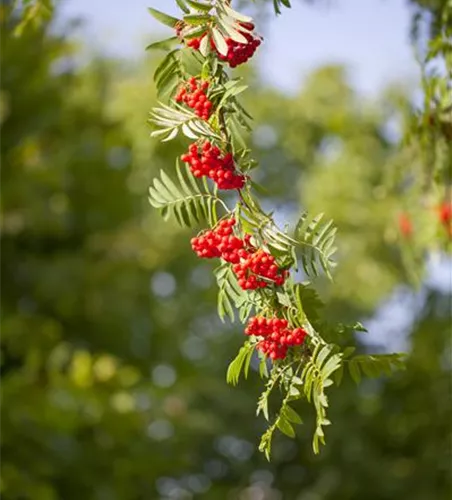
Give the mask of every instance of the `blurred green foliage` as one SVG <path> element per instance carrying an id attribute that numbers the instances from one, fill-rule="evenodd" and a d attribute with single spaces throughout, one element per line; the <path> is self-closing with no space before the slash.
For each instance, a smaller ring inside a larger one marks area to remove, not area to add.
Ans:
<path id="1" fill-rule="evenodd" d="M 295 96 L 286 96 L 255 81 L 248 103 L 257 124 L 251 140 L 261 163 L 258 180 L 271 191 L 265 201 L 285 220 L 305 206 L 333 217 L 339 226 L 340 264 L 334 285 L 318 282 L 332 320 L 368 319 L 376 315 L 369 339 L 360 348 L 389 337 L 410 352 L 407 369 L 388 380 L 368 381 L 357 387 L 347 379 L 331 400 L 333 426 L 328 431 L 328 446 L 318 458 L 311 453 L 311 419 L 295 443 L 279 435 L 274 445 L 273 460 L 269 465 L 255 447 L 264 425 L 252 415 L 260 384 L 255 376 L 236 390 L 225 385 L 225 368 L 244 338 L 235 326 L 218 323 L 215 312 L 215 291 L 210 266 L 196 260 L 189 247 L 190 232 L 162 222 L 146 201 L 149 180 L 184 148 L 184 144 L 162 145 L 150 139 L 145 124 L 148 111 L 156 101 L 152 80 L 153 59 L 135 67 L 99 59 L 84 67 L 76 65 L 70 40 L 50 35 L 46 26 L 12 37 L 14 25 L 2 25 L 1 82 L 2 232 L 2 451 L 2 498 L 14 500 L 256 499 L 339 500 L 447 499 L 451 489 L 450 290 L 425 281 L 418 294 L 407 289 L 397 226 L 397 212 L 407 203 L 419 217 L 420 237 L 446 238 L 433 216 L 422 216 L 418 199 L 405 199 L 386 182 L 400 166 L 412 160 L 415 150 L 401 148 L 388 127 L 395 116 L 399 122 L 409 108 L 406 89 L 392 89 L 375 102 L 368 102 L 352 90 L 342 67 L 324 67 L 312 74 Z M 392 298 L 388 322 L 380 320 L 382 305 Z"/>
<path id="2" fill-rule="evenodd" d="M 25 30 L 31 28 L 38 29 L 45 23 L 52 19 L 54 8 L 54 4 L 53 0 L 2 0 L 0 4 L 9 7 L 16 9 L 20 12 L 21 19 L 16 25 L 13 32 L 14 36 L 21 36 Z"/>

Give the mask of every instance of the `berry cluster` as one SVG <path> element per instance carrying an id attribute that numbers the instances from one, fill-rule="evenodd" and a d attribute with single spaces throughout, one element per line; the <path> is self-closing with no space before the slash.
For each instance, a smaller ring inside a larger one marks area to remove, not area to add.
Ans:
<path id="1" fill-rule="evenodd" d="M 228 63 L 231 68 L 234 68 L 239 65 L 248 61 L 254 54 L 261 43 L 261 39 L 249 32 L 254 30 L 254 24 L 250 23 L 242 22 L 239 25 L 239 30 L 247 41 L 246 43 L 237 42 L 231 38 L 226 38 L 225 40 L 228 46 L 228 51 L 226 55 L 221 54 L 216 47 L 213 39 L 210 39 L 211 48 L 216 51 L 219 59 Z M 207 35 L 203 35 L 202 37 L 190 39 L 186 43 L 187 46 L 192 48 L 195 50 L 199 50 L 202 39 Z"/>
<path id="2" fill-rule="evenodd" d="M 221 220 L 215 230 L 211 230 L 204 232 L 201 236 L 191 239 L 192 248 L 200 258 L 222 258 L 228 262 L 232 263 L 236 263 L 240 261 L 240 257 L 239 252 L 244 248 L 244 241 L 238 238 L 233 235 L 233 227 L 237 221 L 233 218 Z"/>
<path id="3" fill-rule="evenodd" d="M 211 114 L 213 103 L 207 98 L 207 91 L 209 87 L 209 82 L 205 81 L 201 83 L 196 78 L 192 77 L 180 87 L 175 97 L 176 102 L 180 103 L 182 102 L 195 111 L 195 114 L 199 117 L 208 120 Z"/>
<path id="4" fill-rule="evenodd" d="M 219 189 L 227 190 L 236 189 L 242 189 L 245 183 L 245 176 L 236 172 L 232 155 L 231 153 L 223 154 L 219 148 L 207 141 L 200 147 L 195 143 L 190 145 L 188 153 L 182 155 L 181 160 L 189 165 L 191 171 L 195 177 L 201 177 L 206 176 L 212 179 L 217 185 Z"/>
<path id="5" fill-rule="evenodd" d="M 287 320 L 278 318 L 266 318 L 257 316 L 250 319 L 245 330 L 245 335 L 263 337 L 259 342 L 257 346 L 258 349 L 273 360 L 285 358 L 289 347 L 303 344 L 307 333 L 303 328 L 289 329 Z"/>
<path id="6" fill-rule="evenodd" d="M 243 43 L 238 42 L 230 38 L 225 39 L 228 46 L 228 51 L 226 55 L 222 55 L 217 51 L 219 59 L 227 62 L 231 68 L 235 68 L 237 66 L 248 61 L 254 54 L 257 49 L 260 45 L 261 41 L 258 37 L 254 37 L 251 33 L 242 30 L 242 35 L 246 38 L 247 42 Z M 240 23 L 241 26 L 249 31 L 254 30 L 254 25 L 251 23 Z"/>
<path id="7" fill-rule="evenodd" d="M 268 286 L 269 282 L 273 282 L 278 286 L 283 285 L 289 274 L 287 270 L 283 270 L 278 267 L 273 256 L 261 249 L 255 250 L 249 253 L 236 264 L 233 267 L 234 273 L 236 274 L 240 287 L 245 290 L 251 290 Z"/>
<path id="8" fill-rule="evenodd" d="M 273 256 L 261 249 L 255 249 L 250 243 L 250 236 L 246 235 L 243 240 L 233 235 L 233 227 L 236 221 L 233 217 L 220 222 L 216 229 L 207 231 L 191 240 L 192 248 L 200 258 L 221 258 L 230 263 L 234 264 L 233 270 L 237 277 L 239 286 L 245 290 L 252 290 L 266 287 L 273 283 L 278 286 L 282 285 L 288 276 L 288 271 L 279 268 Z"/>

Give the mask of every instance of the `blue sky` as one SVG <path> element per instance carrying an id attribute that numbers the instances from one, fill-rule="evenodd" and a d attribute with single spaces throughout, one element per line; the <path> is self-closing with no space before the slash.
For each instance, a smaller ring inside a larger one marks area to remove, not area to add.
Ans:
<path id="1" fill-rule="evenodd" d="M 367 94 L 374 94 L 388 83 L 401 80 L 409 83 L 415 81 L 418 72 L 408 40 L 410 14 L 405 0 L 333 0 L 321 2 L 317 7 L 295 2 L 292 10 L 285 10 L 280 17 L 272 19 L 266 31 L 265 42 L 261 47 L 257 59 L 262 78 L 270 83 L 291 91 L 297 88 L 301 79 L 316 67 L 326 63 L 344 63 L 350 70 L 351 80 L 358 90 Z M 146 11 L 151 6 L 173 14 L 177 12 L 173 0 L 66 0 L 61 10 L 63 19 L 79 17 L 85 20 L 83 36 L 90 46 L 113 55 L 137 58 L 143 56 L 146 43 L 155 38 L 165 34 L 165 27 L 161 28 Z"/>

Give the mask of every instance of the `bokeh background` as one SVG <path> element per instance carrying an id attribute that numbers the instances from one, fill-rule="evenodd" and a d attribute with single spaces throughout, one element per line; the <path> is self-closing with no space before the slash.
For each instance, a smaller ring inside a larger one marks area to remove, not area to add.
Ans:
<path id="1" fill-rule="evenodd" d="M 280 221 L 293 218 L 303 207 L 334 218 L 339 228 L 339 264 L 334 283 L 315 283 L 327 304 L 326 315 L 330 321 L 362 321 L 370 331 L 356 339 L 360 349 L 376 352 L 408 351 L 407 369 L 391 378 L 363 381 L 358 387 L 348 379 L 332 393 L 327 446 L 318 457 L 311 452 L 312 411 L 300 405 L 306 420 L 295 441 L 278 435 L 271 464 L 256 449 L 265 422 L 254 415 L 261 382 L 255 375 L 235 389 L 225 385 L 225 369 L 243 341 L 241 325 L 221 324 L 216 317 L 216 291 L 210 263 L 197 261 L 189 246 L 191 232 L 163 222 L 147 201 L 147 187 L 160 168 L 172 168 L 174 157 L 187 147 L 183 140 L 164 145 L 150 139 L 146 120 L 157 100 L 151 74 L 159 55 L 144 53 L 145 45 L 165 33 L 145 11 L 149 5 L 175 13 L 170 0 L 67 0 L 57 5 L 54 21 L 14 38 L 11 23 L 2 23 L 1 77 L 2 303 L 2 495 L 5 500 L 148 500 L 160 499 L 255 500 L 447 500 L 451 494 L 451 368 L 450 341 L 451 261 L 439 250 L 426 257 L 426 270 L 419 288 L 413 288 L 401 256 L 397 216 L 405 202 L 388 185 L 388 179 L 413 158 L 400 144 L 407 108 L 419 98 L 419 72 L 409 35 L 416 6 L 427 18 L 437 2 L 372 1 L 345 0 L 299 3 L 275 20 L 269 5 L 259 2 L 250 8 L 257 13 L 265 41 L 253 66 L 239 70 L 253 86 L 244 99 L 255 118 L 255 129 L 249 139 L 261 164 L 256 178 L 270 189 L 264 204 L 275 209 Z"/>

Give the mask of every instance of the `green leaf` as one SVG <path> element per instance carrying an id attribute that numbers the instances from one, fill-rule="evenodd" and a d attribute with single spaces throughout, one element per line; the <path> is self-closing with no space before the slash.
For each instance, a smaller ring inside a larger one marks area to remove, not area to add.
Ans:
<path id="1" fill-rule="evenodd" d="M 241 313 L 240 317 L 248 316 L 251 310 L 252 303 L 250 303 L 250 294 L 241 289 L 241 288 L 238 284 L 237 279 L 229 263 L 223 262 L 215 271 L 215 275 L 219 288 L 218 302 L 225 302 L 219 312 L 221 311 L 223 314 L 220 314 L 220 320 L 224 317 L 224 312 L 228 312 L 228 306 L 226 302 L 232 302 Z"/>
<path id="2" fill-rule="evenodd" d="M 245 371 L 248 372 L 248 367 L 254 347 L 248 342 L 242 347 L 241 347 L 236 357 L 230 364 L 228 368 L 226 377 L 227 383 L 235 385 L 238 383 L 243 366 Z"/>
<path id="3" fill-rule="evenodd" d="M 213 18 L 209 15 L 195 14 L 184 15 L 184 21 L 189 24 L 194 25 L 204 25 L 208 23 Z"/>
<path id="4" fill-rule="evenodd" d="M 234 85 L 225 92 L 219 104 L 219 106 L 221 106 L 229 99 L 238 95 L 247 89 L 249 87 L 246 85 Z"/>
<path id="5" fill-rule="evenodd" d="M 282 14 L 281 13 L 280 5 L 282 5 L 287 8 L 290 8 L 291 6 L 290 1 L 288 0 L 273 0 L 273 4 L 276 15 Z"/>
<path id="6" fill-rule="evenodd" d="M 208 59 L 207 58 L 202 67 L 201 75 L 201 79 L 205 80 L 209 78 L 211 69 L 210 64 Z"/>
<path id="7" fill-rule="evenodd" d="M 196 76 L 200 74 L 202 70 L 203 61 L 197 50 L 196 51 L 188 47 L 180 50 L 180 58 L 181 64 L 183 69 L 187 75 Z"/>
<path id="8" fill-rule="evenodd" d="M 320 275 L 322 269 L 327 276 L 331 279 L 331 271 L 335 267 L 335 263 L 332 258 L 336 250 L 334 246 L 335 237 L 337 230 L 333 225 L 332 221 L 323 222 L 323 213 L 313 217 L 305 212 L 301 216 L 296 226 L 294 235 L 296 247 L 301 250 L 301 258 L 303 267 L 308 276 L 316 276 Z"/>
<path id="9" fill-rule="evenodd" d="M 324 307 L 324 305 L 319 296 L 316 290 L 304 284 L 298 283 L 294 285 L 294 292 L 296 297 L 297 303 L 299 310 L 304 312 L 306 316 L 311 323 L 315 322 L 320 318 L 320 313 Z"/>
<path id="10" fill-rule="evenodd" d="M 355 322 L 351 327 L 354 331 L 359 332 L 367 333 L 369 331 L 359 322 Z"/>
<path id="11" fill-rule="evenodd" d="M 185 0 L 188 5 L 197 10 L 205 12 L 209 12 L 212 8 L 212 4 L 208 3 L 203 3 L 198 1 L 192 0 Z"/>
<path id="12" fill-rule="evenodd" d="M 163 88 L 168 85 L 168 81 L 177 76 L 179 69 L 179 60 L 177 56 L 179 50 L 173 50 L 166 55 L 156 69 L 153 76 L 154 81 L 155 81 L 158 93 L 160 93 Z"/>
<path id="13" fill-rule="evenodd" d="M 210 51 L 210 40 L 211 40 L 209 35 L 206 35 L 201 41 L 200 45 L 199 50 L 203 57 L 208 58 L 207 57 Z M 203 65 L 201 76 L 202 79 L 208 79 L 211 74 L 214 74 L 214 71 L 211 72 L 211 69 L 209 65 Z M 206 60 L 205 62 L 209 62 L 207 58 Z M 215 61 L 217 61 L 216 58 Z"/>
<path id="14" fill-rule="evenodd" d="M 187 2 L 187 0 L 176 0 L 176 2 L 182 11 L 186 13 L 189 13 L 190 11 L 186 4 Z"/>
<path id="15" fill-rule="evenodd" d="M 223 3 L 222 8 L 227 15 L 232 18 L 238 21 L 247 22 L 252 22 L 253 19 L 250 17 L 236 11 L 231 8 L 227 5 Z"/>
<path id="16" fill-rule="evenodd" d="M 276 293 L 278 300 L 278 302 L 282 305 L 287 307 L 291 307 L 291 302 L 290 298 L 286 293 L 277 291 Z"/>
<path id="17" fill-rule="evenodd" d="M 256 414 L 257 416 L 262 410 L 262 412 L 264 416 L 267 421 L 269 420 L 268 403 L 268 394 L 266 390 L 260 397 L 258 403 Z"/>
<path id="18" fill-rule="evenodd" d="M 338 386 L 340 385 L 343 377 L 344 369 L 343 365 L 342 365 L 334 372 L 333 377 L 336 384 Z"/>
<path id="19" fill-rule="evenodd" d="M 322 369 L 322 376 L 324 379 L 328 379 L 341 365 L 341 361 L 342 355 L 340 354 L 336 354 L 331 357 L 328 360 L 325 364 Z"/>
<path id="20" fill-rule="evenodd" d="M 362 370 L 366 376 L 373 377 L 378 377 L 384 375 L 389 375 L 392 373 L 392 369 L 400 368 L 404 368 L 403 358 L 403 354 L 399 353 L 394 353 L 390 354 L 376 354 L 358 355 L 348 361 L 350 374 L 355 381 L 358 376 L 360 379 L 360 370 Z"/>
<path id="21" fill-rule="evenodd" d="M 266 196 L 268 196 L 270 193 L 268 189 L 263 186 L 259 184 L 254 181 L 250 181 L 250 184 L 253 189 L 259 194 Z"/>
<path id="22" fill-rule="evenodd" d="M 301 394 L 300 390 L 296 387 L 292 385 L 289 390 L 289 396 L 290 396 L 294 399 L 299 399 L 301 395 Z"/>
<path id="23" fill-rule="evenodd" d="M 246 351 L 243 347 L 239 350 L 238 354 L 230 364 L 228 368 L 226 377 L 228 383 L 237 384 L 240 374 L 241 369 L 245 359 Z"/>
<path id="24" fill-rule="evenodd" d="M 182 31 L 181 32 L 180 37 L 186 39 L 184 40 L 188 40 L 196 38 L 200 38 L 205 34 L 209 31 L 208 30 L 206 26 L 202 26 L 196 25 L 197 26 L 190 25 L 186 25 Z"/>
<path id="25" fill-rule="evenodd" d="M 235 317 L 230 300 L 224 290 L 220 290 L 218 297 L 218 314 L 222 322 L 224 322 L 224 319 L 227 315 L 231 321 L 234 321 Z"/>
<path id="26" fill-rule="evenodd" d="M 350 374 L 352 378 L 355 382 L 357 384 L 359 384 L 361 377 L 360 371 L 358 365 L 354 360 L 350 360 L 348 364 Z"/>
<path id="27" fill-rule="evenodd" d="M 259 374 L 261 378 L 268 378 L 268 374 L 267 361 L 265 357 L 265 356 L 260 357 L 259 370 Z M 260 352 L 259 350 L 259 354 L 261 354 Z"/>
<path id="28" fill-rule="evenodd" d="M 181 106 L 171 107 L 161 103 L 161 106 L 153 109 L 150 120 L 154 127 L 159 129 L 163 129 L 169 134 L 174 129 L 181 132 L 190 139 L 197 139 L 203 137 L 215 138 L 221 141 L 221 137 L 217 134 L 210 124 L 196 116 L 191 110 L 187 110 Z M 174 89 L 174 79 L 172 75 L 166 80 L 160 80 L 160 86 L 162 92 L 169 87 Z M 158 130 L 151 133 L 152 137 L 157 136 L 161 136 L 161 132 Z"/>
<path id="29" fill-rule="evenodd" d="M 153 8 L 148 8 L 148 10 L 153 17 L 157 20 L 163 24 L 168 26 L 174 29 L 176 25 L 180 20 L 164 13 Z"/>
<path id="30" fill-rule="evenodd" d="M 273 4 L 276 15 L 282 14 L 281 13 L 281 11 L 279 7 L 279 0 L 273 0 Z"/>
<path id="31" fill-rule="evenodd" d="M 247 38 L 236 29 L 234 25 L 234 21 L 228 17 L 220 17 L 218 20 L 220 25 L 222 29 L 225 33 L 227 35 L 236 42 L 245 44 L 248 43 Z"/>
<path id="32" fill-rule="evenodd" d="M 268 461 L 270 461 L 271 445 L 272 438 L 273 434 L 273 427 L 270 427 L 264 434 L 261 439 L 261 441 L 259 445 L 259 451 L 263 452 Z"/>
<path id="33" fill-rule="evenodd" d="M 382 369 L 381 369 L 384 364 L 380 362 L 376 363 L 371 360 L 367 358 L 362 358 L 360 361 L 360 367 L 366 376 L 370 377 L 371 378 L 376 378 L 380 376 L 381 374 Z"/>
<path id="34" fill-rule="evenodd" d="M 259 228 L 259 232 L 262 238 L 268 245 L 281 252 L 285 252 L 288 259 L 293 259 L 294 250 L 297 249 L 301 257 L 301 262 L 306 273 L 310 276 L 316 276 L 320 275 L 322 270 L 331 278 L 330 270 L 336 265 L 331 259 L 336 249 L 332 246 L 337 229 L 333 227 L 331 221 L 325 224 L 321 221 L 322 215 L 319 215 L 313 218 L 304 213 L 298 223 L 293 237 L 281 231 L 275 224 L 272 218 L 256 205 L 255 200 L 248 196 L 249 201 L 254 204 L 249 211 L 245 206 L 241 209 L 248 214 L 248 219 L 253 219 Z"/>
<path id="35" fill-rule="evenodd" d="M 169 98 L 175 90 L 179 83 L 179 79 L 177 73 L 167 73 L 158 83 L 158 91 L 157 93 L 158 97 L 162 99 Z M 172 136 L 162 140 L 162 142 L 170 140 L 176 136 L 178 132 L 177 129 L 175 129 L 167 135 Z"/>
<path id="36" fill-rule="evenodd" d="M 315 378 L 315 373 L 316 369 L 314 365 L 312 364 L 311 364 L 306 372 L 306 374 L 304 380 L 304 389 L 305 395 L 309 403 L 311 400 L 311 396 L 312 388 Z"/>
<path id="37" fill-rule="evenodd" d="M 178 37 L 174 36 L 176 37 L 171 37 L 164 40 L 154 42 L 147 46 L 145 50 L 169 50 L 174 44 L 179 42 L 179 41 Z"/>
<path id="38" fill-rule="evenodd" d="M 352 346 L 350 347 L 346 347 L 343 352 L 343 357 L 344 359 L 347 358 L 356 351 L 356 348 Z"/>
<path id="39" fill-rule="evenodd" d="M 213 27 L 212 30 L 212 34 L 215 45 L 218 51 L 221 55 L 226 56 L 228 52 L 228 46 L 225 40 L 225 39 L 219 30 L 215 27 Z"/>
<path id="40" fill-rule="evenodd" d="M 249 349 L 246 355 L 244 362 L 244 367 L 243 371 L 244 375 L 244 378 L 247 379 L 249 371 L 249 369 L 251 361 L 253 355 L 254 349 Z"/>
<path id="41" fill-rule="evenodd" d="M 160 177 L 154 179 L 153 183 L 149 189 L 149 200 L 152 206 L 161 210 L 163 216 L 167 217 L 172 214 L 179 224 L 186 226 L 193 226 L 197 224 L 201 218 L 207 219 L 212 225 L 216 223 L 216 217 L 214 217 L 216 205 L 225 206 L 222 201 L 214 194 L 207 190 L 202 190 L 198 183 L 194 179 L 187 166 L 179 167 L 177 174 L 179 185 L 177 185 L 164 171 L 160 171 Z"/>
<path id="42" fill-rule="evenodd" d="M 315 359 L 315 363 L 318 369 L 321 370 L 324 363 L 328 357 L 329 355 L 333 350 L 333 345 L 329 344 L 328 344 L 323 347 L 322 348 L 318 354 Z"/>
<path id="43" fill-rule="evenodd" d="M 283 433 L 289 437 L 293 438 L 295 437 L 295 433 L 294 429 L 288 420 L 284 419 L 281 415 L 277 420 L 276 424 L 277 428 Z"/>
<path id="44" fill-rule="evenodd" d="M 295 424 L 301 424 L 303 423 L 301 418 L 296 411 L 291 408 L 291 407 L 287 405 L 285 405 L 282 411 L 286 419 L 291 422 Z"/>
<path id="45" fill-rule="evenodd" d="M 227 119 L 227 127 L 232 137 L 234 149 L 235 151 L 239 149 L 244 149 L 248 146 L 245 141 L 244 135 L 241 130 L 241 128 L 237 121 L 237 119 L 233 116 L 229 116 Z"/>

